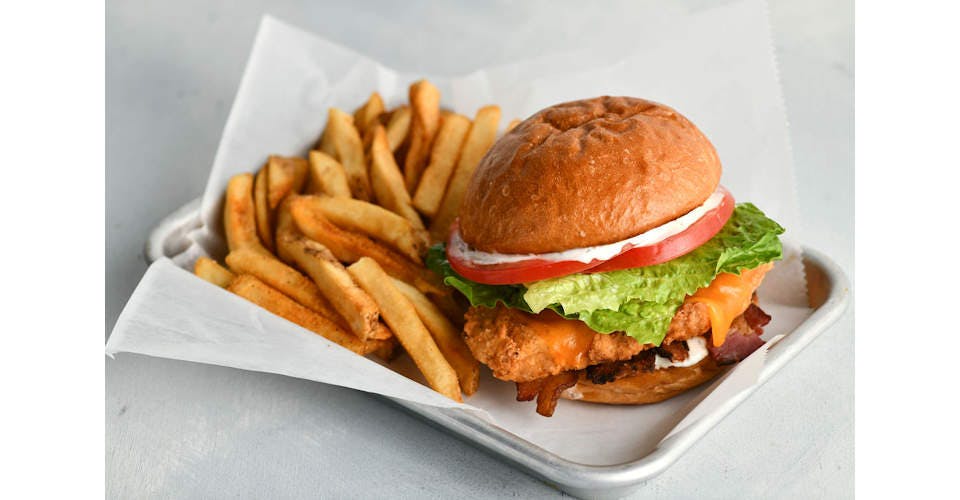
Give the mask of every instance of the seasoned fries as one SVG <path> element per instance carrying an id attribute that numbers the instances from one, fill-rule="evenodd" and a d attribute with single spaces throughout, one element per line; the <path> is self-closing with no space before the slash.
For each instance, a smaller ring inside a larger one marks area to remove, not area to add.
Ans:
<path id="1" fill-rule="evenodd" d="M 408 136 L 412 116 L 412 112 L 410 106 L 401 106 L 392 112 L 386 126 L 386 133 L 390 151 L 395 152 L 404 143 Z"/>
<path id="2" fill-rule="evenodd" d="M 432 149 L 429 163 L 423 173 L 413 199 L 413 205 L 426 216 L 432 217 L 437 213 L 449 180 L 460 154 L 461 148 L 470 126 L 470 120 L 462 115 L 451 113 L 444 117 Z"/>
<path id="3" fill-rule="evenodd" d="M 478 111 L 462 148 L 458 162 L 448 185 L 447 190 L 440 207 L 432 222 L 430 229 L 430 234 L 433 241 L 445 241 L 448 235 L 450 226 L 459 212 L 460 206 L 470 180 L 479 162 L 492 145 L 496 138 L 497 128 L 501 114 L 499 106 L 485 106 Z"/>
<path id="4" fill-rule="evenodd" d="M 368 339 L 378 340 L 382 340 L 395 339 L 392 332 L 386 325 L 379 321 L 375 326 L 370 335 Z"/>
<path id="5" fill-rule="evenodd" d="M 505 130 L 505 132 L 509 132 L 515 128 L 521 121 L 519 118 L 515 118 L 509 122 Z"/>
<path id="6" fill-rule="evenodd" d="M 474 120 L 440 106 L 440 90 L 424 79 L 409 86 L 409 104 L 386 110 L 383 98 L 375 91 L 352 115 L 330 107 L 326 128 L 306 158 L 271 155 L 259 172 L 234 176 L 227 184 L 223 218 L 228 251 L 224 266 L 205 256 L 194 262 L 194 274 L 360 355 L 373 354 L 387 361 L 404 352 L 410 356 L 432 389 L 458 402 L 477 391 L 480 367 L 461 336 L 465 307 L 422 262 L 430 239 L 444 240 L 475 168 L 496 137 L 501 110 L 493 105 L 477 110 Z M 507 132 L 520 121 L 514 120 L 507 127 Z M 430 220 L 429 233 L 423 221 Z"/>
<path id="7" fill-rule="evenodd" d="M 377 261 L 386 272 L 391 276 L 414 285 L 420 291 L 430 294 L 446 294 L 433 274 L 391 249 L 384 246 L 361 234 L 341 229 L 326 219 L 316 206 L 301 196 L 290 201 L 289 209 L 296 226 L 307 238 L 320 242 L 330 250 L 340 262 L 354 262 L 363 257 L 369 257 Z"/>
<path id="8" fill-rule="evenodd" d="M 462 392 L 469 396 L 476 392 L 479 382 L 479 363 L 472 354 L 460 334 L 460 329 L 456 328 L 444 315 L 437 306 L 415 288 L 410 285 L 399 280 L 393 279 L 393 284 L 413 305 L 417 314 L 432 335 L 438 347 L 457 374 Z"/>
<path id="9" fill-rule="evenodd" d="M 416 230 L 424 231 L 425 227 L 418 213 L 414 210 L 410 196 L 405 187 L 403 177 L 388 144 L 385 129 L 378 124 L 373 128 L 370 155 L 370 177 L 373 190 L 379 204 L 391 211 L 405 218 Z"/>
<path id="10" fill-rule="evenodd" d="M 299 193 L 307 179 L 307 172 L 308 168 L 307 161 L 302 158 L 287 158 L 280 156 L 272 155 L 267 162 L 267 202 L 272 210 L 276 209 L 285 196 L 291 193 Z"/>
<path id="11" fill-rule="evenodd" d="M 250 248 L 261 253 L 269 254 L 268 250 L 263 246 L 257 234 L 255 210 L 252 190 L 254 178 L 252 174 L 238 174 L 229 180 L 225 196 L 224 217 L 224 229 L 228 247 L 231 251 L 243 248 Z"/>
<path id="12" fill-rule="evenodd" d="M 422 79 L 411 86 L 409 92 L 409 97 L 413 114 L 410 127 L 410 144 L 404 164 L 405 184 L 409 193 L 414 192 L 426 163 L 434 137 L 439 126 L 440 114 L 439 106 L 440 98 L 439 90 L 429 82 Z"/>
<path id="13" fill-rule="evenodd" d="M 339 328 L 336 324 L 296 302 L 253 276 L 247 275 L 241 275 L 227 288 L 232 292 L 264 308 L 271 312 L 318 334 L 358 354 L 365 354 L 380 346 L 368 345 Z"/>
<path id="14" fill-rule="evenodd" d="M 289 207 L 291 202 L 295 197 L 290 197 L 285 199 L 280 206 L 277 213 L 277 227 L 276 231 L 277 255 L 282 261 L 292 266 L 297 265 L 289 242 L 305 236 L 298 230 L 293 220 Z M 384 340 L 393 338 L 392 332 L 382 323 L 378 322 L 369 335 L 369 339 Z M 351 330 L 343 316 L 334 311 L 332 306 L 320 313 L 333 320 L 343 329 Z M 380 356 L 387 360 L 391 356 Z M 389 349 L 382 352 L 393 352 Z M 443 305 L 443 301 L 438 302 Z M 336 300 L 331 301 L 335 304 Z"/>
<path id="15" fill-rule="evenodd" d="M 267 170 L 267 201 L 271 210 L 276 209 L 283 198 L 290 194 L 300 192 L 307 178 L 308 170 L 308 163 L 304 158 L 284 157 L 273 155 L 268 159 Z"/>
<path id="16" fill-rule="evenodd" d="M 278 234 L 278 246 L 285 246 L 288 253 L 296 263 L 313 281 L 337 311 L 347 322 L 352 332 L 362 340 L 366 340 L 372 336 L 377 328 L 379 317 L 379 310 L 371 297 L 355 284 L 343 266 L 323 245 L 296 234 Z"/>
<path id="17" fill-rule="evenodd" d="M 236 275 L 213 260 L 207 257 L 199 257 L 194 265 L 194 274 L 206 281 L 225 289 L 235 279 Z"/>
<path id="18" fill-rule="evenodd" d="M 421 262 L 421 256 L 426 252 L 427 240 L 425 232 L 417 229 L 408 221 L 402 217 L 379 206 L 358 200 L 308 195 L 300 198 L 300 202 L 312 204 L 326 218 L 336 225 L 346 229 L 361 232 L 391 246 L 415 262 Z"/>
<path id="19" fill-rule="evenodd" d="M 279 240 L 281 236 L 288 233 L 301 234 L 294 223 L 290 209 L 290 203 L 299 196 L 293 195 L 286 197 L 276 211 L 276 240 Z M 276 245 L 276 256 L 282 261 L 290 265 L 294 265 L 294 261 L 292 256 L 283 245 Z"/>
<path id="20" fill-rule="evenodd" d="M 270 255 L 266 255 L 246 249 L 239 249 L 227 255 L 226 260 L 228 267 L 236 274 L 248 274 L 258 278 L 304 306 L 334 321 L 338 315 L 315 284 L 308 278 Z"/>
<path id="21" fill-rule="evenodd" d="M 354 125 L 352 116 L 336 108 L 330 108 L 326 134 L 327 133 L 336 153 L 335 157 L 342 165 L 346 173 L 351 192 L 355 198 L 366 201 L 370 199 L 370 187 L 364 157 L 362 142 L 357 129 Z"/>
<path id="22" fill-rule="evenodd" d="M 273 240 L 271 214 L 271 209 L 268 203 L 268 168 L 262 168 L 255 177 L 254 188 L 254 201 L 257 232 L 262 244 L 268 249 L 273 250 Z"/>
<path id="23" fill-rule="evenodd" d="M 321 151 L 313 150 L 309 152 L 310 180 L 308 193 L 323 194 L 334 197 L 351 197 L 351 193 L 344 167 L 333 157 Z"/>
<path id="24" fill-rule="evenodd" d="M 332 139 L 329 125 L 328 125 L 315 145 L 315 149 L 320 151 L 332 157 L 337 157 L 336 149 Z"/>
<path id="25" fill-rule="evenodd" d="M 385 110 L 384 103 L 379 93 L 373 92 L 366 103 L 354 112 L 354 123 L 360 135 L 363 136 L 367 130 L 372 124 Z"/>
<path id="26" fill-rule="evenodd" d="M 457 374 L 443 355 L 430 334 L 419 318 L 413 305 L 393 284 L 391 280 L 373 259 L 363 258 L 346 268 L 359 285 L 371 295 L 379 307 L 386 323 L 434 390 L 458 402 L 462 400 Z"/>

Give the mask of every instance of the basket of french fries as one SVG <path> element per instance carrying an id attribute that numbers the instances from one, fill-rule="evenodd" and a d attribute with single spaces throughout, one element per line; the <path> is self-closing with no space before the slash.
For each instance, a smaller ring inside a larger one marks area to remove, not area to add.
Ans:
<path id="1" fill-rule="evenodd" d="M 377 91 L 352 114 L 330 107 L 327 123 L 315 145 L 304 158 L 272 155 L 256 173 L 237 174 L 229 180 L 224 197 L 223 225 L 228 251 L 223 263 L 204 256 L 195 261 L 194 274 L 360 355 L 373 355 L 388 362 L 406 353 L 432 389 L 456 401 L 477 391 L 480 367 L 461 337 L 464 307 L 423 263 L 429 244 L 443 240 L 455 219 L 472 173 L 497 136 L 501 112 L 495 105 L 481 107 L 471 118 L 440 107 L 440 91 L 426 79 L 409 87 L 409 104 L 387 109 Z"/>

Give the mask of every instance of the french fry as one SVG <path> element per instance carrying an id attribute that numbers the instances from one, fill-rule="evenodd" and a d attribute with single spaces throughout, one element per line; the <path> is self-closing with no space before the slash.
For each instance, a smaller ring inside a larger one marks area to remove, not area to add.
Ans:
<path id="1" fill-rule="evenodd" d="M 390 279 L 375 261 L 369 258 L 362 258 L 347 269 L 356 282 L 370 295 L 380 308 L 384 320 L 434 390 L 456 401 L 462 401 L 457 374 L 443 355 L 424 325 L 418 317 L 417 312 L 409 300 L 395 287 Z"/>
<path id="2" fill-rule="evenodd" d="M 413 305 L 417 314 L 432 335 L 438 347 L 457 374 L 462 392 L 469 396 L 476 392 L 479 381 L 479 364 L 460 335 L 460 330 L 453 325 L 444 315 L 440 309 L 414 287 L 399 280 L 393 279 L 393 284 Z"/>
<path id="3" fill-rule="evenodd" d="M 267 201 L 271 210 L 276 209 L 284 197 L 292 193 L 299 193 L 302 189 L 308 175 L 309 167 L 306 159 L 295 157 L 283 157 L 275 155 L 270 155 L 267 165 Z"/>
<path id="4" fill-rule="evenodd" d="M 425 231 L 418 230 L 408 221 L 402 217 L 379 206 L 359 200 L 310 195 L 299 198 L 298 202 L 312 204 L 331 222 L 345 229 L 361 232 L 391 246 L 415 262 L 420 263 L 422 254 L 426 252 L 427 240 Z"/>
<path id="5" fill-rule="evenodd" d="M 372 123 L 362 135 L 362 146 L 369 165 L 370 147 L 373 141 L 374 133 L 375 126 L 383 126 L 377 123 Z M 373 184 L 372 177 L 370 180 L 372 189 L 372 182 Z M 375 199 L 375 191 L 373 191 L 373 196 Z M 368 170 L 368 177 L 370 174 Z"/>
<path id="6" fill-rule="evenodd" d="M 505 130 L 505 132 L 509 132 L 515 128 L 521 121 L 519 118 L 515 118 L 509 122 Z"/>
<path id="7" fill-rule="evenodd" d="M 268 168 L 265 167 L 260 169 L 255 178 L 253 194 L 254 198 L 255 216 L 258 235 L 263 245 L 268 249 L 273 250 L 273 237 L 271 217 L 272 213 L 268 203 Z"/>
<path id="8" fill-rule="evenodd" d="M 501 113 L 499 106 L 486 106 L 479 109 L 462 148 L 460 156 L 450 180 L 439 210 L 431 223 L 430 232 L 432 240 L 437 242 L 446 240 L 450 226 L 459 213 L 460 205 L 466 192 L 469 183 L 478 164 L 496 139 L 497 128 Z"/>
<path id="9" fill-rule="evenodd" d="M 288 233 L 301 234 L 293 220 L 290 210 L 290 205 L 294 199 L 298 198 L 298 195 L 292 195 L 285 198 L 281 203 L 276 212 L 276 236 L 278 241 L 280 235 Z M 276 256 L 283 262 L 291 266 L 296 265 L 291 254 L 287 250 L 284 245 L 275 245 Z"/>
<path id="10" fill-rule="evenodd" d="M 395 152 L 404 143 L 408 136 L 412 115 L 412 109 L 408 106 L 400 106 L 391 113 L 386 126 L 386 133 L 390 151 Z"/>
<path id="11" fill-rule="evenodd" d="M 379 340 L 386 340 L 395 338 L 391 330 L 382 322 L 378 322 L 371 333 L 368 339 Z"/>
<path id="12" fill-rule="evenodd" d="M 263 246 L 257 234 L 255 210 L 252 189 L 253 191 L 254 178 L 252 174 L 246 173 L 233 176 L 228 183 L 225 196 L 224 215 L 224 229 L 229 251 L 244 248 L 249 248 L 261 253 L 269 255 L 269 251 Z"/>
<path id="13" fill-rule="evenodd" d="M 235 274 L 228 270 L 212 259 L 205 257 L 200 257 L 195 261 L 194 268 L 194 274 L 207 281 L 222 288 L 227 288 L 235 278 Z"/>
<path id="14" fill-rule="evenodd" d="M 336 157 L 336 149 L 333 143 L 329 125 L 324 130 L 320 137 L 313 148 L 322 152 L 332 157 Z"/>
<path id="15" fill-rule="evenodd" d="M 351 197 L 351 192 L 349 186 L 345 169 L 335 158 L 321 151 L 313 150 L 309 153 L 310 179 L 308 191 L 312 194 L 325 194 L 334 197 Z"/>
<path id="16" fill-rule="evenodd" d="M 289 199 L 289 213 L 296 226 L 307 238 L 320 242 L 330 250 L 340 262 L 354 262 L 363 257 L 369 257 L 377 261 L 389 275 L 413 285 L 422 292 L 429 294 L 442 294 L 447 293 L 435 275 L 389 248 L 364 235 L 342 229 L 327 220 L 315 205 L 307 200 L 302 196 Z M 282 227 L 284 219 L 282 207 L 278 217 L 278 227 Z"/>
<path id="17" fill-rule="evenodd" d="M 330 139 L 336 152 L 335 158 L 341 163 L 346 173 L 351 192 L 355 198 L 366 201 L 370 199 L 370 190 L 361 138 L 353 122 L 352 116 L 336 108 L 330 108 L 327 129 L 325 133 L 329 134 Z"/>
<path id="18" fill-rule="evenodd" d="M 386 362 L 394 361 L 402 350 L 398 349 L 399 343 L 396 338 L 397 337 L 392 336 L 385 340 L 377 341 L 377 347 L 371 352 Z"/>
<path id="19" fill-rule="evenodd" d="M 285 246 L 299 268 L 303 270 L 313 281 L 339 314 L 346 320 L 351 331 L 362 340 L 366 340 L 372 336 L 378 324 L 379 310 L 370 296 L 355 284 L 341 263 L 322 244 L 288 232 L 278 235 L 278 246 Z"/>
<path id="20" fill-rule="evenodd" d="M 235 294 L 244 298 L 271 312 L 315 333 L 354 352 L 362 355 L 375 350 L 381 346 L 376 343 L 365 343 L 343 330 L 330 320 L 303 306 L 287 296 L 253 276 L 249 275 L 241 275 L 230 284 L 228 290 Z"/>
<path id="21" fill-rule="evenodd" d="M 355 111 L 354 116 L 354 123 L 361 137 L 369 127 L 385 110 L 384 103 L 381 96 L 378 92 L 373 92 L 368 99 L 365 104 Z"/>
<path id="22" fill-rule="evenodd" d="M 433 217 L 439 208 L 450 177 L 456 164 L 465 138 L 470 127 L 470 120 L 462 115 L 451 113 L 443 119 L 432 148 L 429 163 L 423 173 L 414 195 L 413 200 L 414 207 L 428 217 Z"/>
<path id="23" fill-rule="evenodd" d="M 302 305 L 334 322 L 338 321 L 339 315 L 315 284 L 308 278 L 271 255 L 266 255 L 246 249 L 239 249 L 229 253 L 226 258 L 227 265 L 234 273 L 251 275 L 261 280 L 273 288 L 277 289 Z"/>
<path id="24" fill-rule="evenodd" d="M 409 98 L 412 110 L 412 116 L 410 128 L 410 142 L 404 164 L 405 184 L 409 193 L 414 192 L 427 161 L 431 146 L 439 125 L 439 111 L 440 94 L 438 89 L 425 79 L 412 84 L 409 90 Z"/>
<path id="25" fill-rule="evenodd" d="M 376 339 L 372 338 L 363 343 L 363 355 L 373 354 L 381 358 L 385 361 L 390 361 L 396 358 L 398 354 L 397 348 L 398 346 L 398 342 L 391 332 L 391 336 L 385 339 Z"/>
<path id="26" fill-rule="evenodd" d="M 413 207 L 409 192 L 405 188 L 403 177 L 390 149 L 384 128 L 378 124 L 373 128 L 370 155 L 370 174 L 371 184 L 378 203 L 384 207 L 405 218 L 417 230 L 424 231 L 425 227 L 418 213 Z"/>
<path id="27" fill-rule="evenodd" d="M 391 332 L 391 336 L 385 339 L 378 339 L 372 338 L 363 343 L 363 355 L 371 354 L 371 353 L 381 358 L 385 361 L 390 361 L 396 357 L 398 353 L 397 350 L 398 342 Z"/>

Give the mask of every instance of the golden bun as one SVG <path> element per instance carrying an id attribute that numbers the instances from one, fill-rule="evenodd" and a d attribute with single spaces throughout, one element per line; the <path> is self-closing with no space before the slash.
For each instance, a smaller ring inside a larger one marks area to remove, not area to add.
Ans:
<path id="1" fill-rule="evenodd" d="M 480 162 L 469 185 L 460 212 L 460 231 L 465 242 L 481 251 L 519 254 L 551 252 L 616 242 L 638 234 L 683 215 L 704 202 L 719 184 L 721 165 L 713 145 L 691 121 L 667 106 L 638 98 L 605 96 L 553 105 L 532 115 L 498 140 Z"/>
<path id="2" fill-rule="evenodd" d="M 562 397 L 567 399 L 606 404 L 630 405 L 655 403 L 668 399 L 708 381 L 720 373 L 723 369 L 708 355 L 698 363 L 689 367 L 673 367 L 646 372 L 604 384 L 593 384 L 582 375 L 577 385 L 563 393 Z"/>

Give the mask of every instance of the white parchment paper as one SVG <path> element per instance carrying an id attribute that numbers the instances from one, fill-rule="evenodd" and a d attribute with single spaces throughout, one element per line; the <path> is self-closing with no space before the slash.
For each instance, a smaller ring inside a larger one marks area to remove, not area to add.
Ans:
<path id="1" fill-rule="evenodd" d="M 809 315 L 798 246 L 790 238 L 789 229 L 799 226 L 786 122 L 763 2 L 750 0 L 687 16 L 665 17 L 656 25 L 645 24 L 636 32 L 636 45 L 615 54 L 563 54 L 502 67 L 488 68 L 453 79 L 400 73 L 338 45 L 268 17 L 263 20 L 212 167 L 201 210 L 203 225 L 189 235 L 189 244 L 150 266 L 122 313 L 106 346 L 107 354 L 129 352 L 290 375 L 430 405 L 468 410 L 564 458 L 600 466 L 644 457 L 673 430 L 677 432 L 716 405 L 753 384 L 763 364 L 765 349 L 740 364 L 723 380 L 654 406 L 616 407 L 562 401 L 554 418 L 539 417 L 530 403 L 516 403 L 514 384 L 495 380 L 485 371 L 479 392 L 462 405 L 447 399 L 415 381 L 420 378 L 403 363 L 391 368 L 410 375 L 410 379 L 374 361 L 354 355 L 320 337 L 197 278 L 186 270 L 198 255 L 223 256 L 220 216 L 223 191 L 230 176 L 259 168 L 270 154 L 304 154 L 323 128 L 330 105 L 351 111 L 376 89 L 391 106 L 405 101 L 409 83 L 426 76 L 442 90 L 442 105 L 468 115 L 484 104 L 500 104 L 505 123 L 557 102 L 603 94 L 637 96 L 667 103 L 694 121 L 716 145 L 724 166 L 723 181 L 739 201 L 752 201 L 787 228 L 784 260 L 769 274 L 760 292 L 762 306 L 774 317 L 765 337 L 787 334 Z"/>

